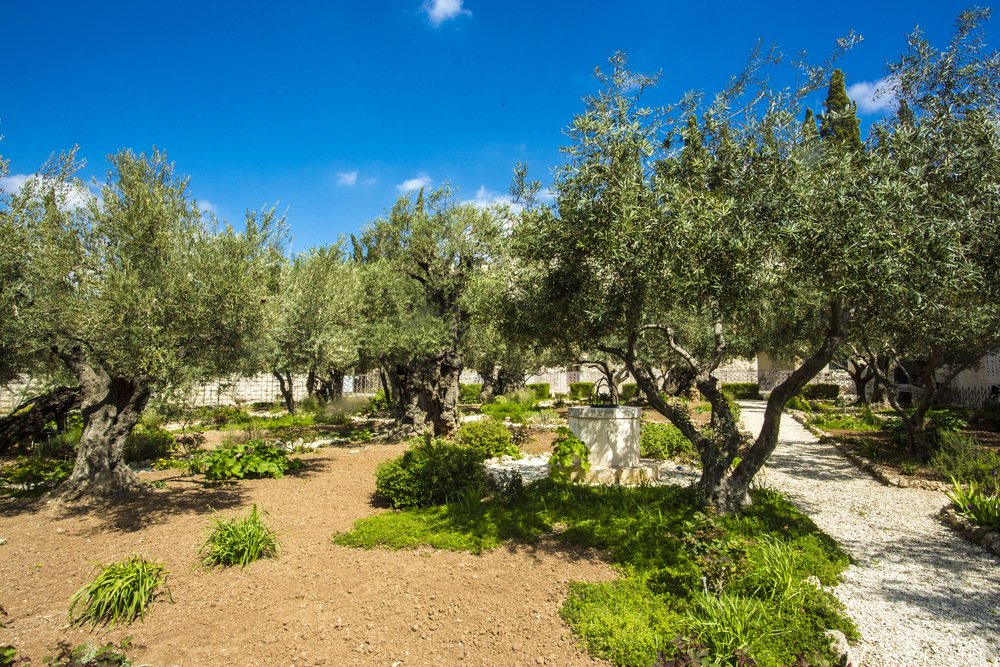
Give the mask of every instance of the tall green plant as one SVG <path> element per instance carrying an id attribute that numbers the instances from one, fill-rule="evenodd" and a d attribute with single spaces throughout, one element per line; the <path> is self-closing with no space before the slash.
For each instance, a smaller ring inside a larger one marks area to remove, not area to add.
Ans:
<path id="1" fill-rule="evenodd" d="M 166 572 L 164 566 L 153 561 L 148 561 L 134 553 L 117 563 L 106 565 L 94 563 L 97 574 L 94 580 L 77 591 L 70 599 L 70 619 L 79 622 L 90 622 L 91 631 L 97 624 L 131 624 L 137 617 L 144 622 L 145 614 L 157 595 L 159 587 L 163 586 L 171 602 L 172 598 L 166 584 Z M 73 616 L 79 604 L 80 616 L 74 620 Z"/>

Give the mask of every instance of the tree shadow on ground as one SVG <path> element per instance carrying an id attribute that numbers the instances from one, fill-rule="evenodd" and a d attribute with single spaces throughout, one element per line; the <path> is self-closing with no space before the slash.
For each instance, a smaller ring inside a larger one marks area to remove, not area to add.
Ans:
<path id="1" fill-rule="evenodd" d="M 59 519 L 98 519 L 99 524 L 86 527 L 85 533 L 107 531 L 124 533 L 140 531 L 156 524 L 164 523 L 182 515 L 205 515 L 215 511 L 239 508 L 245 505 L 249 494 L 239 483 L 207 481 L 190 477 L 169 478 L 170 485 L 165 488 L 101 501 L 82 502 L 61 505 Z"/>

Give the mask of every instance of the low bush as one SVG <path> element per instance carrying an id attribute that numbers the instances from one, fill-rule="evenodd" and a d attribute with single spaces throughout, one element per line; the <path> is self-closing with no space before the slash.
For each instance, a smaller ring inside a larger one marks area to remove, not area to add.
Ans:
<path id="1" fill-rule="evenodd" d="M 638 392 L 638 387 L 636 383 L 624 383 L 621 388 L 620 402 L 625 405 L 634 398 L 635 398 Z"/>
<path id="2" fill-rule="evenodd" d="M 475 404 L 479 403 L 479 396 L 482 390 L 482 383 L 460 384 L 459 387 L 460 391 L 459 398 L 459 402 L 465 404 Z"/>
<path id="3" fill-rule="evenodd" d="M 447 503 L 451 495 L 461 493 L 466 487 L 482 488 L 486 476 L 482 464 L 486 457 L 483 453 L 473 448 L 452 444 L 440 438 L 434 440 L 427 436 L 422 440 L 413 441 L 410 448 L 401 457 L 381 462 L 376 469 L 376 492 L 395 507 L 422 507 Z"/>
<path id="4" fill-rule="evenodd" d="M 694 451 L 691 443 L 672 423 L 664 423 L 653 422 L 642 424 L 640 436 L 640 456 L 644 458 L 657 459 L 674 459 L 686 454 L 690 454 Z"/>
<path id="5" fill-rule="evenodd" d="M 798 395 L 807 399 L 833 400 L 837 398 L 841 389 L 840 385 L 833 383 L 816 383 L 805 385 Z"/>
<path id="6" fill-rule="evenodd" d="M 507 454 L 513 456 L 519 455 L 518 448 L 511 443 L 511 431 L 504 425 L 493 420 L 479 420 L 465 423 L 458 431 L 456 435 L 456 441 L 460 444 L 478 451 L 486 458 L 491 458 Z"/>
<path id="7" fill-rule="evenodd" d="M 47 440 L 36 442 L 32 450 L 33 456 L 67 459 L 74 459 L 76 455 L 76 450 L 82 435 L 82 427 L 73 427 L 64 432 L 53 436 Z"/>
<path id="8" fill-rule="evenodd" d="M 370 430 L 366 429 L 362 429 L 355 431 L 351 434 L 350 439 L 357 442 L 369 442 L 372 438 L 372 434 Z"/>
<path id="9" fill-rule="evenodd" d="M 250 422 L 252 418 L 245 410 L 232 406 L 218 406 L 214 408 L 205 407 L 200 409 L 203 422 L 214 427 L 220 427 L 229 424 L 241 424 Z"/>
<path id="10" fill-rule="evenodd" d="M 205 553 L 202 564 L 209 567 L 217 565 L 226 566 L 240 565 L 244 569 L 251 563 L 264 558 L 276 558 L 280 545 L 276 531 L 266 523 L 254 503 L 251 514 L 227 519 L 214 517 L 210 519 L 211 523 L 205 534 L 205 540 L 199 548 L 199 556 Z"/>
<path id="11" fill-rule="evenodd" d="M 69 612 L 71 620 L 78 604 L 81 608 L 80 615 L 74 622 L 90 622 L 91 630 L 98 624 L 131 624 L 137 617 L 143 621 L 147 609 L 155 599 L 159 587 L 163 585 L 172 601 L 169 590 L 165 584 L 166 574 L 163 565 L 145 560 L 136 553 L 117 563 L 106 565 L 95 563 L 96 576 L 94 580 L 77 591 L 70 599 L 71 606 Z"/>
<path id="12" fill-rule="evenodd" d="M 386 397 L 384 389 L 379 389 L 369 400 L 368 405 L 363 407 L 360 411 L 373 414 L 390 410 L 391 407 L 390 402 Z"/>
<path id="13" fill-rule="evenodd" d="M 43 658 L 41 662 L 54 667 L 133 667 L 135 662 L 127 657 L 126 651 L 132 648 L 131 637 L 127 637 L 117 644 L 110 642 L 100 646 L 90 644 L 82 645 L 74 648 L 66 641 L 57 641 L 54 655 Z M 15 659 L 16 649 L 12 646 L 0 646 L 0 667 L 11 667 L 22 664 L 29 667 L 31 663 L 27 657 Z"/>
<path id="14" fill-rule="evenodd" d="M 540 409 L 528 415 L 528 421 L 533 425 L 544 427 L 553 426 L 559 422 L 560 418 L 558 412 L 552 409 Z"/>
<path id="15" fill-rule="evenodd" d="M 530 406 L 518 403 L 493 403 L 482 406 L 481 412 L 489 416 L 495 421 L 502 422 L 509 417 L 512 422 L 519 423 L 523 423 L 526 419 L 531 410 Z"/>
<path id="16" fill-rule="evenodd" d="M 970 481 L 983 485 L 991 486 L 997 483 L 997 475 L 1000 471 L 1000 453 L 993 449 L 984 447 L 974 437 L 954 432 L 942 432 L 936 438 L 936 450 L 928 463 L 943 480 L 954 478 Z"/>
<path id="17" fill-rule="evenodd" d="M 285 451 L 276 448 L 262 441 L 253 441 L 244 446 L 215 450 L 194 456 L 186 463 L 189 474 L 204 474 L 207 480 L 220 480 L 252 478 L 281 478 L 287 470 L 297 471 L 304 465 L 300 459 L 290 459 Z"/>
<path id="18" fill-rule="evenodd" d="M 591 382 L 578 382 L 569 384 L 570 392 L 570 399 L 585 400 L 590 399 L 595 384 Z"/>
<path id="19" fill-rule="evenodd" d="M 534 391 L 536 400 L 544 400 L 549 398 L 550 392 L 550 387 L 549 383 L 533 383 L 526 386 L 533 391 Z"/>
<path id="20" fill-rule="evenodd" d="M 167 456 L 174 450 L 175 446 L 174 436 L 169 432 L 157 429 L 135 428 L 128 437 L 123 452 L 123 457 L 126 462 L 153 460 Z"/>
<path id="21" fill-rule="evenodd" d="M 810 423 L 821 429 L 828 430 L 873 431 L 882 429 L 883 423 L 879 417 L 869 410 L 865 409 L 857 415 L 852 415 L 840 413 L 824 413 L 812 419 Z"/>
<path id="22" fill-rule="evenodd" d="M 74 462 L 70 460 L 57 459 L 23 455 L 17 457 L 14 462 L 0 467 L 0 479 L 11 485 L 20 487 L 11 494 L 18 497 L 32 496 L 59 485 L 69 478 L 74 467 Z"/>
<path id="23" fill-rule="evenodd" d="M 721 385 L 721 391 L 730 395 L 738 399 L 760 399 L 759 383 L 726 383 Z"/>
<path id="24" fill-rule="evenodd" d="M 813 412 L 812 406 L 805 400 L 799 396 L 794 396 L 786 402 L 786 409 L 797 410 L 809 413 Z"/>

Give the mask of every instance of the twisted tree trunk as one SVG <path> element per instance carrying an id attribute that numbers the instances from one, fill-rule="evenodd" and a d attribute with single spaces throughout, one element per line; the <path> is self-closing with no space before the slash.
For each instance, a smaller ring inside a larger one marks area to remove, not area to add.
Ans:
<path id="1" fill-rule="evenodd" d="M 434 357 L 426 359 L 413 359 L 401 364 L 394 363 L 384 355 L 380 360 L 390 384 L 392 407 L 395 424 L 390 438 L 402 439 L 426 433 L 443 437 L 451 436 L 458 428 L 457 408 L 459 397 L 459 378 L 463 368 L 461 355 L 453 350 L 447 350 Z"/>
<path id="2" fill-rule="evenodd" d="M 109 375 L 101 365 L 90 361 L 82 345 L 75 344 L 53 351 L 77 377 L 81 394 L 81 409 L 84 425 L 72 476 L 57 490 L 60 499 L 73 500 L 89 498 L 104 498 L 142 489 L 139 478 L 124 461 L 123 456 L 126 440 L 145 408 L 152 392 L 143 379 Z"/>
<path id="3" fill-rule="evenodd" d="M 82 393 L 80 387 L 60 387 L 50 392 L 33 398 L 16 407 L 9 415 L 0 419 L 0 454 L 27 438 L 32 437 L 41 432 L 50 421 L 64 421 L 67 412 L 80 407 Z"/>

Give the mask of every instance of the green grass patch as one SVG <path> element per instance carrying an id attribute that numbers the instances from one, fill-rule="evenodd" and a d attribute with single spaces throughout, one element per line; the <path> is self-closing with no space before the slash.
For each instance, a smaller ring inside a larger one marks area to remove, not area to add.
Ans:
<path id="1" fill-rule="evenodd" d="M 514 506 L 474 497 L 442 506 L 385 513 L 357 521 L 352 531 L 334 536 L 334 543 L 346 546 L 401 549 L 425 545 L 441 549 L 479 551 L 496 547 L 509 539 L 531 542 L 559 523 L 566 526 L 557 539 L 606 551 L 623 577 L 611 583 L 574 583 L 561 613 L 592 653 L 620 666 L 649 665 L 675 635 L 697 632 L 722 664 L 733 664 L 732 650 L 746 643 L 761 667 L 791 664 L 796 653 L 826 652 L 825 630 L 832 627 L 856 638 L 855 629 L 834 598 L 803 581 L 812 574 L 825 585 L 835 584 L 849 560 L 839 547 L 779 493 L 763 490 L 752 491 L 753 504 L 739 517 L 723 517 L 700 511 L 696 491 L 673 486 L 644 487 L 584 486 L 542 481 L 527 487 Z"/>
<path id="2" fill-rule="evenodd" d="M 869 410 L 865 409 L 855 415 L 840 413 L 824 413 L 812 419 L 810 423 L 818 428 L 827 430 L 870 431 L 881 430 L 885 423 L 875 414 Z"/>

